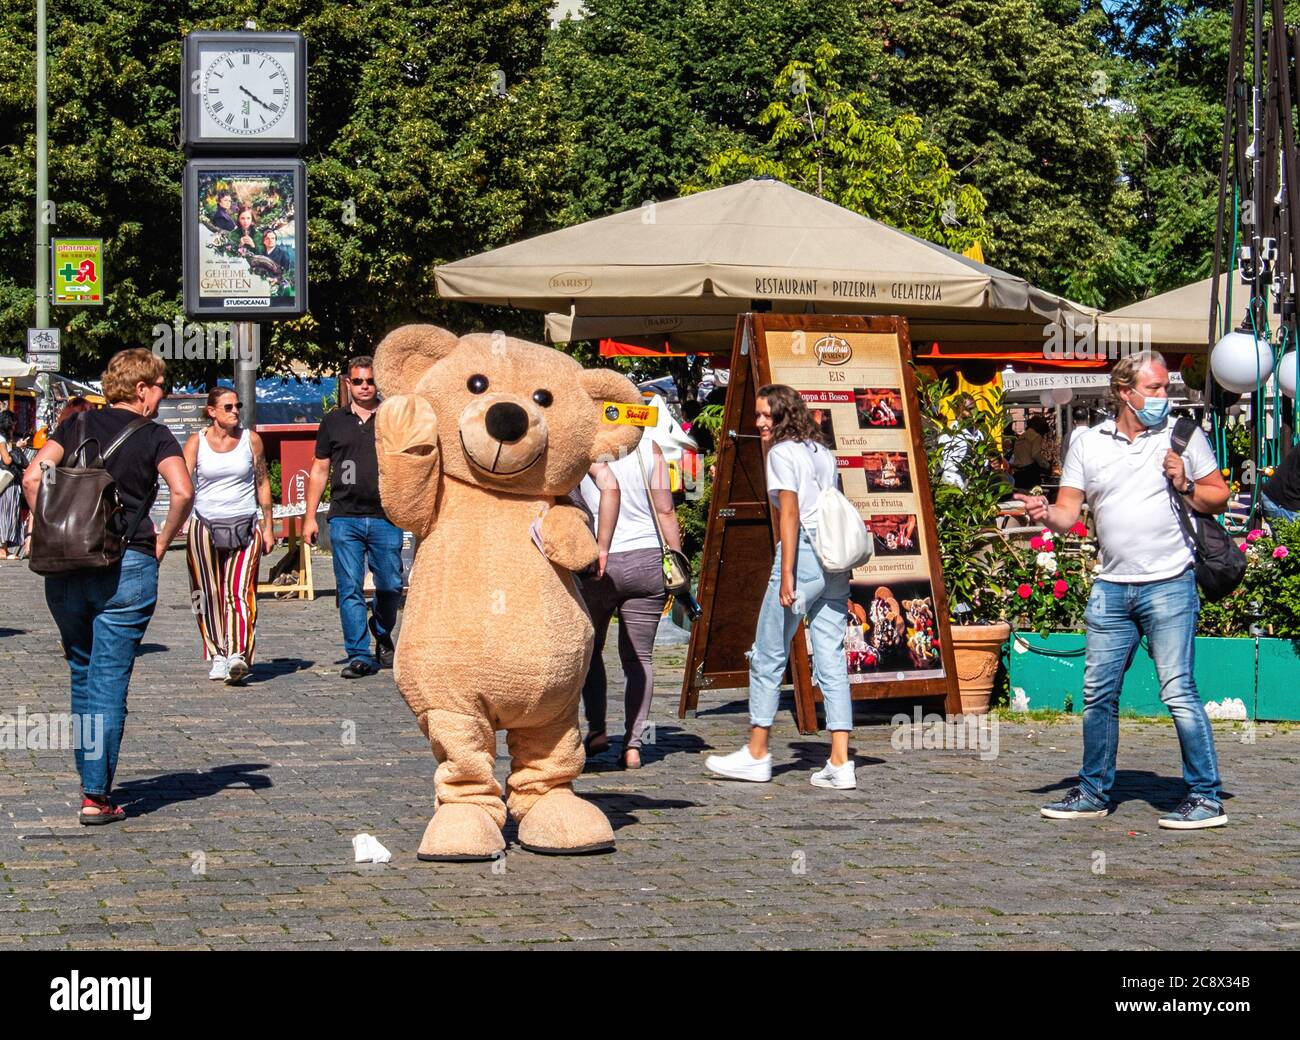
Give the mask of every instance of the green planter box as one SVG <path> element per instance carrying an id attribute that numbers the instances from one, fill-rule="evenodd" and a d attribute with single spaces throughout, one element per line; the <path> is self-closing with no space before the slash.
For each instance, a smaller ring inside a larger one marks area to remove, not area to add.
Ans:
<path id="1" fill-rule="evenodd" d="M 1197 637 L 1194 672 L 1199 693 L 1205 702 L 1236 698 L 1244 702 L 1250 717 L 1262 720 L 1300 720 L 1300 640 Z M 1048 709 L 1082 711 L 1085 636 L 1080 633 L 1052 633 L 1044 637 L 1030 632 L 1013 635 L 1006 657 L 1013 699 L 1021 689 L 1028 699 L 1030 709 Z M 1165 714 L 1153 662 L 1144 647 L 1139 649 L 1125 678 L 1120 700 L 1121 714 L 1148 716 Z"/>

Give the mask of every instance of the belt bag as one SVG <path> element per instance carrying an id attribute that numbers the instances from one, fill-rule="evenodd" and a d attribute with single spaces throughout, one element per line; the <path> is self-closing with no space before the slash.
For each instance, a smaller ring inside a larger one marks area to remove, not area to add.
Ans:
<path id="1" fill-rule="evenodd" d="M 1197 513 L 1193 516 L 1180 493 L 1171 486 L 1182 527 L 1194 543 L 1195 567 L 1196 579 L 1205 600 L 1212 602 L 1220 600 L 1232 593 L 1244 579 L 1246 568 L 1246 559 L 1231 537 L 1213 516 Z M 1189 419 L 1178 419 L 1171 435 L 1172 446 L 1180 456 L 1184 453 L 1191 433 L 1197 426 Z"/>
<path id="2" fill-rule="evenodd" d="M 666 544 L 651 490 L 651 482 L 638 448 L 636 454 L 646 488 L 648 502 L 662 553 L 663 580 L 665 592 L 675 596 L 690 594 L 691 576 L 689 560 L 682 552 L 673 549 Z"/>
<path id="3" fill-rule="evenodd" d="M 200 521 L 209 529 L 214 547 L 219 550 L 236 551 L 244 549 L 252 542 L 257 526 L 257 515 L 253 515 L 239 520 L 210 520 L 199 516 Z"/>

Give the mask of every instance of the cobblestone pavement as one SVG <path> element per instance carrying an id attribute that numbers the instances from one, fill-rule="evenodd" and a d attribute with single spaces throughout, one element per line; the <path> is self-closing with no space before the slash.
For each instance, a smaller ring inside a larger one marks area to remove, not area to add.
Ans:
<path id="1" fill-rule="evenodd" d="M 414 854 L 432 807 L 433 758 L 388 673 L 350 683 L 336 676 L 343 660 L 335 600 L 329 591 L 311 603 L 262 600 L 255 682 L 240 690 L 207 680 L 187 599 L 183 557 L 174 551 L 163 564 L 160 603 L 136 668 L 116 792 L 130 819 L 108 828 L 81 828 L 74 817 L 78 787 L 70 752 L 20 749 L 0 751 L 0 948 L 485 947 L 584 948 L 1294 948 L 1300 945 L 1300 826 L 1296 816 L 1300 732 L 1258 726 L 1253 744 L 1229 724 L 1215 724 L 1232 823 L 1224 829 L 1180 834 L 1158 830 L 1156 815 L 1173 807 L 1183 789 L 1176 740 L 1168 721 L 1123 723 L 1116 813 L 1104 820 L 1063 824 L 1038 818 L 1037 806 L 1072 781 L 1082 748 L 1079 722 L 999 724 L 996 758 L 959 750 L 895 750 L 886 716 L 858 726 L 853 741 L 860 787 L 851 793 L 814 789 L 806 779 L 826 754 L 820 738 L 799 736 L 787 709 L 773 731 L 777 776 L 769 786 L 712 780 L 703 769 L 703 752 L 739 747 L 747 726 L 743 690 L 708 694 L 694 720 L 675 717 L 684 648 L 658 649 L 653 743 L 640 772 L 618 772 L 607 756 L 590 764 L 578 790 L 609 813 L 619 838 L 615 854 L 588 858 L 541 857 L 516 849 L 495 864 L 420 864 Z M 67 675 L 39 580 L 22 563 L 0 563 L 0 712 L 67 711 Z M 376 835 L 394 854 L 387 865 L 356 865 L 350 839 L 362 831 Z M 502 742 L 497 773 L 507 774 Z"/>

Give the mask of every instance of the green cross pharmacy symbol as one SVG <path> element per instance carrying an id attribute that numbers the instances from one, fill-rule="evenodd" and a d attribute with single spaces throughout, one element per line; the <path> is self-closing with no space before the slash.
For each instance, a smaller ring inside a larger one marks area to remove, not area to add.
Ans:
<path id="1" fill-rule="evenodd" d="M 66 281 L 71 281 L 73 277 L 77 274 L 78 268 L 74 267 L 70 262 L 65 262 L 65 265 L 59 269 L 58 274 Z"/>

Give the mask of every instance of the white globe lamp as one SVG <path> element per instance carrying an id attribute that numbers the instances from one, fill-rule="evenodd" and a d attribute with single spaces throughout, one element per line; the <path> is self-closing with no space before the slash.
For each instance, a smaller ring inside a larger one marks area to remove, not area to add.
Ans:
<path id="1" fill-rule="evenodd" d="M 1249 393 L 1258 389 L 1272 375 L 1274 364 L 1271 344 L 1266 340 L 1257 339 L 1251 332 L 1236 330 L 1225 334 L 1213 348 L 1210 357 L 1210 367 L 1217 382 L 1228 391 L 1239 393 Z"/>
<path id="2" fill-rule="evenodd" d="M 1295 399 L 1297 388 L 1297 371 L 1300 355 L 1295 349 L 1284 355 L 1279 362 L 1277 376 L 1278 384 L 1283 393 L 1290 398 Z"/>

